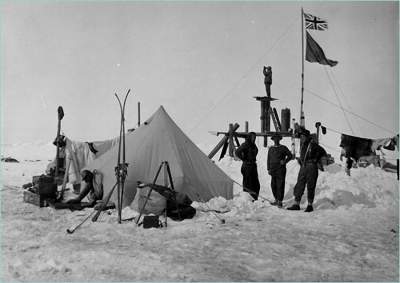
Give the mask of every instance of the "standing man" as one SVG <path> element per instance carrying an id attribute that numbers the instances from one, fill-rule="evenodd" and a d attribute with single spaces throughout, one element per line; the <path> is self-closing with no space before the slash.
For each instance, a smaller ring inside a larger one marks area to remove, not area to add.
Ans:
<path id="1" fill-rule="evenodd" d="M 264 80 L 264 82 L 266 90 L 267 97 L 271 97 L 271 93 L 272 75 L 272 70 L 271 66 L 266 67 L 265 65 L 263 68 L 263 73 L 265 77 Z"/>
<path id="2" fill-rule="evenodd" d="M 300 210 L 300 202 L 305 190 L 307 184 L 307 193 L 308 205 L 304 212 L 313 212 L 313 204 L 315 193 L 315 189 L 318 177 L 318 163 L 320 162 L 321 158 L 327 155 L 326 151 L 320 146 L 316 142 L 310 135 L 309 131 L 303 128 L 300 134 L 301 151 L 299 160 L 297 159 L 301 167 L 298 175 L 297 182 L 294 188 L 294 192 L 295 202 L 288 210 Z"/>
<path id="3" fill-rule="evenodd" d="M 280 144 L 279 142 L 283 137 L 279 134 L 275 134 L 270 138 L 274 141 L 274 145 L 268 150 L 268 154 L 267 167 L 268 173 L 271 177 L 271 188 L 273 195 L 276 201 L 270 204 L 276 205 L 281 209 L 284 195 L 285 185 L 286 169 L 286 165 L 292 158 L 292 154 L 286 146 Z"/>
<path id="4" fill-rule="evenodd" d="M 260 189 L 260 183 L 259 183 L 256 159 L 258 153 L 258 149 L 255 143 L 256 138 L 256 134 L 254 132 L 250 132 L 246 138 L 245 142 L 241 145 L 237 149 L 235 153 L 236 155 L 242 162 L 241 172 L 243 176 L 243 190 L 248 193 L 257 201 Z"/>

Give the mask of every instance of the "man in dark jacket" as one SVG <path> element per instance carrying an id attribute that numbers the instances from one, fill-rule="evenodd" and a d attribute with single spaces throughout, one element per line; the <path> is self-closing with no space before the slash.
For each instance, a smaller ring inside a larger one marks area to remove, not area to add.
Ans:
<path id="1" fill-rule="evenodd" d="M 275 205 L 281 208 L 284 195 L 285 184 L 286 170 L 286 165 L 292 158 L 292 154 L 286 146 L 279 144 L 279 142 L 282 138 L 280 134 L 276 134 L 271 137 L 275 144 L 268 150 L 268 154 L 267 167 L 268 173 L 271 177 L 271 188 L 273 195 L 276 201 L 270 204 Z"/>
<path id="2" fill-rule="evenodd" d="M 300 210 L 300 202 L 305 190 L 305 186 L 307 185 L 307 191 L 308 205 L 304 212 L 313 212 L 313 204 L 315 193 L 315 189 L 318 177 L 318 163 L 320 162 L 321 158 L 327 155 L 326 151 L 320 146 L 316 142 L 310 135 L 309 131 L 303 130 L 300 134 L 301 150 L 299 159 L 297 159 L 301 167 L 299 172 L 297 182 L 294 189 L 295 204 L 288 208 L 288 210 Z"/>
<path id="3" fill-rule="evenodd" d="M 264 81 L 265 86 L 267 95 L 269 97 L 271 97 L 271 93 L 272 75 L 272 69 L 269 65 L 268 67 L 264 66 L 263 68 L 263 72 L 264 76 L 265 76 Z"/>
<path id="4" fill-rule="evenodd" d="M 260 183 L 259 183 L 256 159 L 258 153 L 258 149 L 255 143 L 256 138 L 256 134 L 254 132 L 250 132 L 248 136 L 246 137 L 246 141 L 237 149 L 235 153 L 238 158 L 243 161 L 241 169 L 241 172 L 243 176 L 243 190 L 249 193 L 257 201 L 260 189 Z"/>

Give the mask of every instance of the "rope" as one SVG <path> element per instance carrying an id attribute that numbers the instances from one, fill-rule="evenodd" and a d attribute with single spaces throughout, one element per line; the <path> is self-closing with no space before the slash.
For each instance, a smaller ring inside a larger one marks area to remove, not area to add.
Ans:
<path id="1" fill-rule="evenodd" d="M 352 111 L 354 111 L 353 110 L 350 104 L 347 100 L 347 96 L 344 93 L 344 92 L 334 74 L 333 70 L 331 69 L 326 68 L 326 69 L 330 74 L 332 77 L 334 82 L 337 86 L 339 89 L 339 94 L 341 94 L 345 101 L 347 105 L 349 110 Z M 359 124 L 355 124 L 358 126 L 360 134 L 362 132 Z"/>
<path id="2" fill-rule="evenodd" d="M 199 120 L 189 131 L 190 133 L 194 130 L 203 122 L 205 117 L 209 116 L 210 113 L 215 110 L 216 107 L 223 101 L 234 93 L 234 91 L 242 81 L 243 80 L 249 75 L 258 64 L 261 59 L 263 58 L 274 49 L 277 44 L 287 35 L 289 31 L 293 26 L 293 23 L 297 20 L 294 20 L 289 24 L 287 29 L 284 32 L 267 51 L 261 56 L 257 59 L 257 60 L 240 79 L 236 82 L 232 88 L 211 107 Z"/>
<path id="3" fill-rule="evenodd" d="M 392 134 L 395 134 L 394 131 L 388 129 L 373 122 L 355 113 L 344 108 L 343 109 L 344 111 L 361 119 L 383 130 Z M 312 91 L 308 89 L 305 89 L 307 92 L 316 97 L 336 107 L 341 108 L 340 106 L 324 98 Z"/>
<path id="4" fill-rule="evenodd" d="M 337 152 L 341 152 L 341 150 L 328 145 L 321 142 L 318 142 L 321 144 L 326 147 L 331 149 L 332 150 L 336 151 Z"/>
<path id="5" fill-rule="evenodd" d="M 354 135 L 354 132 L 345 111 L 344 110 L 343 106 L 334 86 L 333 82 L 327 71 L 326 67 L 324 65 L 324 69 L 330 83 L 332 87 L 334 93 L 339 103 L 340 107 L 343 112 L 343 114 L 348 125 L 353 135 Z"/>
<path id="6" fill-rule="evenodd" d="M 328 127 L 326 127 L 327 129 L 338 134 L 342 135 L 342 133 L 338 131 Z"/>

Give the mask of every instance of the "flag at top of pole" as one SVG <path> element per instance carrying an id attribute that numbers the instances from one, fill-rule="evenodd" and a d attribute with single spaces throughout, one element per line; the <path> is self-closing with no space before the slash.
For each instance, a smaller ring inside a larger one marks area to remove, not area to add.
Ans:
<path id="1" fill-rule="evenodd" d="M 320 30 L 323 31 L 328 29 L 328 25 L 326 20 L 323 20 L 317 17 L 310 14 L 304 13 L 305 23 L 305 28 L 308 29 Z"/>

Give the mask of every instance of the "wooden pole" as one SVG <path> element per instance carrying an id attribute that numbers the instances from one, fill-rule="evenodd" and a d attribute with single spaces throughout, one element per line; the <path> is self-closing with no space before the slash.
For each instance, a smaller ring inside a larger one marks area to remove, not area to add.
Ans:
<path id="1" fill-rule="evenodd" d="M 267 120 L 268 114 L 267 101 L 263 100 L 261 100 L 261 118 L 260 116 L 261 122 L 261 132 L 264 133 L 267 131 Z M 266 147 L 267 143 L 267 137 L 264 137 L 264 147 Z"/>
<path id="2" fill-rule="evenodd" d="M 249 125 L 248 121 L 245 121 L 245 132 L 248 133 L 249 131 Z"/>
<path id="3" fill-rule="evenodd" d="M 292 131 L 291 144 L 292 150 L 293 160 L 296 156 L 295 143 L 295 120 L 293 117 L 292 122 Z"/>
<path id="4" fill-rule="evenodd" d="M 304 16 L 303 7 L 301 10 L 301 33 L 302 39 L 301 37 L 302 53 L 302 72 L 301 77 L 302 81 L 301 92 L 301 97 L 300 116 L 300 125 L 304 127 L 305 127 L 305 122 L 303 108 L 304 87 L 304 44 Z"/>
<path id="5" fill-rule="evenodd" d="M 138 102 L 138 128 L 140 125 L 140 102 Z"/>
<path id="6" fill-rule="evenodd" d="M 261 109 L 261 114 L 260 118 L 261 124 L 261 131 L 263 134 L 266 130 L 265 123 L 266 116 L 265 118 L 265 104 L 263 100 L 260 101 Z"/>
<path id="7" fill-rule="evenodd" d="M 66 169 L 64 175 L 61 191 L 59 196 L 59 200 L 61 201 L 63 200 L 63 196 L 65 191 L 68 180 L 70 167 L 71 163 L 71 157 L 67 159 L 66 163 Z"/>
<path id="8" fill-rule="evenodd" d="M 229 124 L 229 135 L 228 139 L 229 147 L 229 156 L 233 157 L 234 155 L 234 151 L 233 134 L 233 124 Z"/>
<path id="9" fill-rule="evenodd" d="M 57 129 L 56 146 L 56 159 L 55 176 L 55 180 L 58 177 L 59 173 L 59 154 L 60 150 L 59 141 L 60 133 L 61 121 L 59 118 L 58 123 Z"/>
<path id="10" fill-rule="evenodd" d="M 270 102 L 269 100 L 265 100 L 264 103 L 265 127 L 264 132 L 270 132 L 270 111 L 269 113 L 270 106 Z M 267 139 L 269 138 L 265 137 L 264 138 L 264 147 L 267 147 L 268 142 Z"/>
<path id="11" fill-rule="evenodd" d="M 319 122 L 318 121 L 315 125 L 317 129 L 317 133 L 316 131 L 317 137 L 317 141 L 316 141 L 318 145 L 319 143 L 320 129 L 321 123 Z"/>

